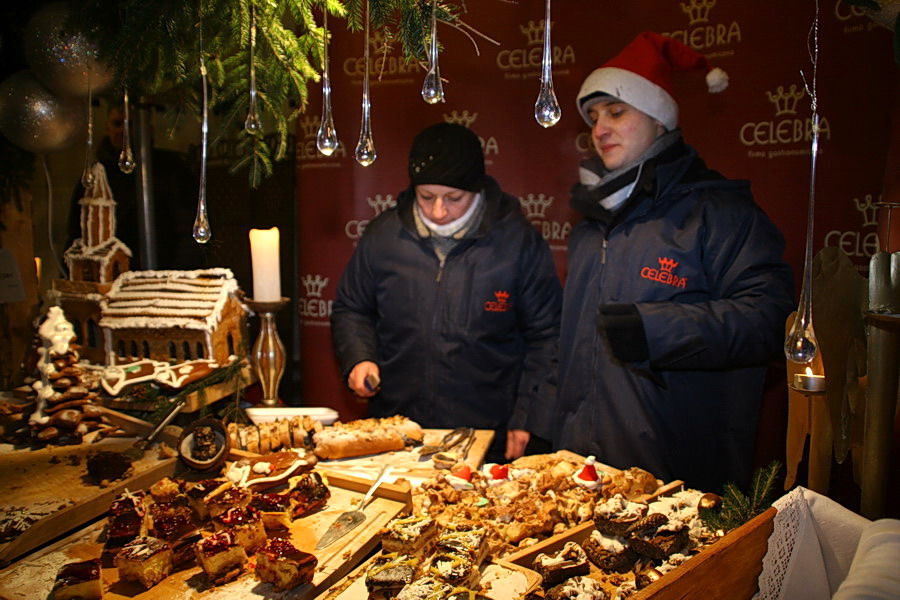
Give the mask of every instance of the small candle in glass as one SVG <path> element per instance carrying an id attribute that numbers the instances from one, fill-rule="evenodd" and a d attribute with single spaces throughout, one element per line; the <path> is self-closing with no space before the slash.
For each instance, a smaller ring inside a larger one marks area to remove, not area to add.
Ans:
<path id="1" fill-rule="evenodd" d="M 806 367 L 806 372 L 794 374 L 793 379 L 793 388 L 803 392 L 816 393 L 821 393 L 826 391 L 826 384 L 824 375 L 819 375 L 813 374 L 810 367 Z"/>

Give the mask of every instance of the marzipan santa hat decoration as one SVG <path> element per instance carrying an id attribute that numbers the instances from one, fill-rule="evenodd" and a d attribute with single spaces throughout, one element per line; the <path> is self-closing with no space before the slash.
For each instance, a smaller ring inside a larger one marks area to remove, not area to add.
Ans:
<path id="1" fill-rule="evenodd" d="M 705 57 L 677 40 L 652 32 L 642 32 L 617 55 L 590 74 L 583 83 L 577 97 L 578 108 L 588 125 L 593 124 L 588 115 L 588 109 L 604 96 L 613 96 L 629 104 L 662 123 L 666 130 L 676 129 L 678 122 L 678 106 L 672 94 L 672 73 L 678 71 L 705 70 L 708 89 L 712 94 L 724 90 L 728 84 L 728 76 L 721 68 L 713 67 Z"/>

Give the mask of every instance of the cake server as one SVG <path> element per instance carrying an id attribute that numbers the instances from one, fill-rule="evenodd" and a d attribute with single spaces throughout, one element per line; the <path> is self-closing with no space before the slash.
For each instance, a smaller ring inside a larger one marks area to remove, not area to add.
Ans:
<path id="1" fill-rule="evenodd" d="M 171 422 L 184 406 L 187 399 L 187 395 L 183 395 L 169 410 L 169 411 L 153 429 L 144 437 L 139 439 L 130 447 L 124 451 L 124 455 L 130 460 L 135 461 L 142 458 L 146 449 L 153 441 L 158 434 Z"/>
<path id="2" fill-rule="evenodd" d="M 381 484 L 391 471 L 391 466 L 384 463 L 375 480 L 366 493 L 357 509 L 344 512 L 337 517 L 317 543 L 315 547 L 316 550 L 322 550 L 364 522 L 366 518 L 364 510 L 377 488 Z"/>

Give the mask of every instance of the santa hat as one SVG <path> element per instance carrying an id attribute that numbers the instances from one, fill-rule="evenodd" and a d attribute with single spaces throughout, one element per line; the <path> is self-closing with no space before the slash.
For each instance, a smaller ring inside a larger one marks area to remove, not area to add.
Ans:
<path id="1" fill-rule="evenodd" d="M 662 123 L 667 130 L 673 130 L 678 125 L 678 106 L 672 94 L 672 74 L 676 71 L 704 70 L 709 91 L 715 93 L 724 90 L 728 84 L 728 75 L 721 69 L 712 67 L 706 57 L 678 41 L 654 32 L 643 32 L 625 47 L 618 55 L 590 74 L 583 83 L 577 97 L 578 109 L 589 126 L 593 124 L 587 113 L 589 108 L 605 95 L 613 96 L 629 104 Z"/>

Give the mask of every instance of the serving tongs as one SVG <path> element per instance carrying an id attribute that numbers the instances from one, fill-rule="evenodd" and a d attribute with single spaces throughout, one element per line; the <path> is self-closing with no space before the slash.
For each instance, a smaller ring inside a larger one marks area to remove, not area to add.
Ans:
<path id="1" fill-rule="evenodd" d="M 437 453 L 448 451 L 456 445 L 461 443 L 474 433 L 473 428 L 460 427 L 452 430 L 443 436 L 440 442 L 435 445 L 426 445 L 421 447 L 419 453 L 421 457 L 427 457 Z"/>

